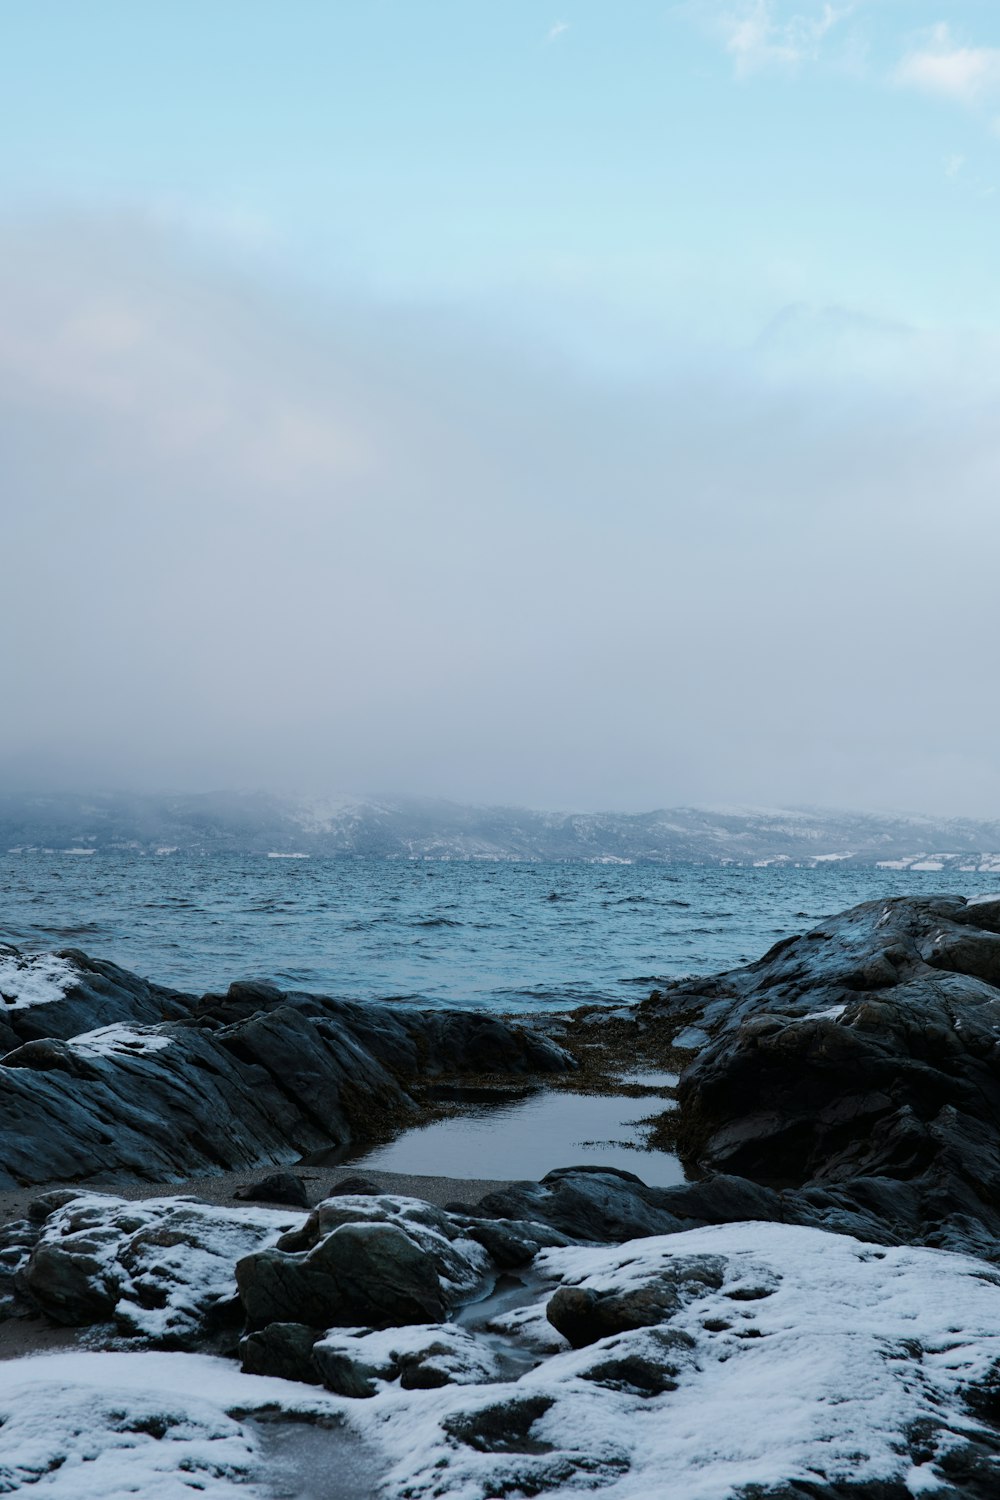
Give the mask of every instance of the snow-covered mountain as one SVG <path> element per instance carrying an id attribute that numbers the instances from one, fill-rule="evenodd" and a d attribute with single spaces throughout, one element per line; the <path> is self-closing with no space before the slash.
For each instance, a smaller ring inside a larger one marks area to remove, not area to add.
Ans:
<path id="1" fill-rule="evenodd" d="M 1000 821 L 925 818 L 805 809 L 676 808 L 645 813 L 551 813 L 513 807 L 475 806 L 419 798 L 298 800 L 257 793 L 216 793 L 177 795 L 97 794 L 89 795 L 0 795 L 0 852 L 40 850 L 237 853 L 407 859 L 559 860 L 817 865 L 831 860 L 899 868 L 1000 870 Z"/>

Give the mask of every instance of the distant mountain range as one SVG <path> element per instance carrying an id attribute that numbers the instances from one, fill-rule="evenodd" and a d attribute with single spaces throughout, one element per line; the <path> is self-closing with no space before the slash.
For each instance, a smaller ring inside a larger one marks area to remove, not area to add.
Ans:
<path id="1" fill-rule="evenodd" d="M 137 795 L 0 795 L 0 852 L 64 851 L 80 855 L 115 851 L 164 856 L 181 853 L 397 859 L 629 862 L 813 866 L 832 861 L 933 870 L 1000 870 L 1000 823 L 798 809 L 677 808 L 640 814 L 600 813 L 549 813 L 509 807 L 470 806 L 430 799 L 307 801 L 262 794 Z"/>

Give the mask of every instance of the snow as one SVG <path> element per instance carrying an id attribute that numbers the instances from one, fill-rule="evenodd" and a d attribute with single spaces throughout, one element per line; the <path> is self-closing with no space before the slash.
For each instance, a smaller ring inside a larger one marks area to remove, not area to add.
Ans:
<path id="1" fill-rule="evenodd" d="M 272 1491 L 251 1479 L 261 1469 L 255 1436 L 243 1421 L 227 1414 L 277 1406 L 289 1413 L 334 1413 L 345 1404 L 315 1389 L 280 1380 L 245 1375 L 231 1362 L 207 1356 L 166 1353 L 60 1353 L 0 1363 L 0 1492 L 25 1488 L 47 1500 L 165 1500 L 190 1500 L 194 1492 L 210 1500 L 260 1500 Z"/>
<path id="2" fill-rule="evenodd" d="M 499 1363 L 495 1352 L 482 1340 L 456 1325 L 439 1323 L 415 1325 L 369 1332 L 363 1329 L 333 1329 L 319 1343 L 326 1349 L 345 1354 L 375 1370 L 396 1366 L 408 1358 L 427 1356 L 436 1369 L 447 1371 L 449 1380 L 457 1384 L 482 1384 L 496 1377 Z"/>
<path id="3" fill-rule="evenodd" d="M 919 1497 L 943 1488 L 938 1460 L 982 1431 L 963 1398 L 964 1387 L 986 1378 L 1000 1354 L 1000 1270 L 971 1257 L 923 1248 L 874 1246 L 812 1228 L 745 1222 L 612 1245 L 543 1250 L 526 1276 L 522 1304 L 468 1326 L 435 1325 L 381 1332 L 333 1329 L 325 1342 L 376 1368 L 374 1397 L 351 1400 L 312 1387 L 240 1374 L 233 1363 L 204 1356 L 168 1353 L 64 1353 L 0 1363 L 0 1489 L 36 1483 L 39 1500 L 115 1500 L 136 1492 L 152 1500 L 183 1500 L 195 1487 L 210 1500 L 261 1496 L 258 1435 L 242 1418 L 255 1409 L 343 1418 L 381 1457 L 382 1494 L 478 1500 L 500 1493 L 601 1494 L 615 1500 L 677 1495 L 687 1500 L 734 1500 L 749 1487 L 884 1481 Z M 724 1279 L 672 1279 L 683 1290 L 666 1326 L 628 1330 L 574 1351 L 547 1321 L 544 1310 L 556 1284 L 627 1296 L 701 1257 L 710 1257 Z M 410 1391 L 376 1372 L 439 1341 L 460 1383 Z M 606 1366 L 627 1358 L 669 1359 L 676 1388 L 645 1394 Z M 492 1440 L 481 1413 L 508 1415 L 527 1410 L 521 1433 Z M 531 1365 L 516 1381 L 495 1378 L 505 1348 L 527 1354 Z M 191 1211 L 231 1221 L 236 1212 L 162 1199 L 157 1213 Z M 393 1199 L 395 1214 L 424 1216 L 417 1205 Z"/>
<path id="4" fill-rule="evenodd" d="M 388 1492 L 482 1500 L 510 1466 L 524 1481 L 562 1474 L 554 1493 L 586 1491 L 598 1480 L 610 1500 L 648 1500 L 651 1495 L 683 1495 L 686 1500 L 730 1500 L 745 1486 L 828 1480 L 896 1480 L 917 1496 L 944 1482 L 935 1476 L 934 1457 L 978 1431 L 961 1398 L 962 1385 L 985 1376 L 1000 1352 L 1000 1274 L 973 1258 L 918 1248 L 878 1248 L 822 1231 L 782 1225 L 744 1224 L 708 1228 L 614 1247 L 549 1250 L 536 1259 L 537 1271 L 599 1292 L 639 1287 L 675 1256 L 724 1255 L 728 1271 L 721 1291 L 706 1290 L 674 1314 L 669 1326 L 694 1339 L 694 1354 L 678 1376 L 678 1389 L 651 1398 L 584 1378 L 602 1360 L 648 1347 L 649 1330 L 626 1332 L 575 1352 L 564 1346 L 511 1385 L 467 1387 L 417 1393 L 388 1388 L 358 1406 L 356 1420 L 382 1441 L 392 1462 Z M 482 1452 L 455 1443 L 441 1423 L 463 1414 L 532 1395 L 549 1397 L 553 1405 L 530 1427 L 535 1453 Z M 533 1307 L 491 1324 L 525 1339 L 534 1326 L 545 1342 L 545 1295 Z M 934 1458 L 909 1452 L 906 1433 L 922 1429 Z M 756 1300 L 734 1300 L 732 1293 L 758 1293 Z M 705 1327 L 715 1321 L 729 1326 L 712 1334 Z"/>
<path id="5" fill-rule="evenodd" d="M 300 1210 L 275 1210 L 255 1206 L 225 1208 L 175 1196 L 132 1202 L 104 1194 L 83 1193 L 52 1213 L 45 1222 L 40 1244 L 57 1246 L 64 1254 L 79 1256 L 83 1274 L 113 1301 L 115 1321 L 122 1333 L 155 1340 L 185 1338 L 200 1327 L 207 1308 L 236 1295 L 235 1262 L 251 1251 L 274 1244 L 283 1233 L 302 1224 L 305 1214 Z"/>
<path id="6" fill-rule="evenodd" d="M 58 1001 L 77 980 L 76 970 L 69 960 L 52 954 L 23 955 L 13 950 L 0 950 L 0 995 L 10 1011 Z"/>
<path id="7" fill-rule="evenodd" d="M 171 1037 L 160 1034 L 156 1028 L 136 1028 L 123 1023 L 115 1023 L 75 1036 L 69 1043 L 74 1049 L 94 1055 L 113 1055 L 117 1054 L 146 1055 L 159 1051 L 171 1045 Z"/>

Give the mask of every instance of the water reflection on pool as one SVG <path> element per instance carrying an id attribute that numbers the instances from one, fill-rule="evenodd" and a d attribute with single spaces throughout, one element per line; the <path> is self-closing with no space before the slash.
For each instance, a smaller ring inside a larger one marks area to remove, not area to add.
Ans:
<path id="1" fill-rule="evenodd" d="M 537 1180 L 554 1168 L 575 1165 L 604 1165 L 633 1172 L 650 1185 L 669 1186 L 686 1180 L 679 1160 L 670 1153 L 640 1150 L 646 1133 L 639 1120 L 669 1108 L 671 1102 L 655 1095 L 644 1098 L 579 1094 L 552 1089 L 510 1103 L 468 1106 L 461 1116 L 443 1120 L 405 1132 L 393 1142 L 371 1152 L 351 1165 L 395 1172 L 486 1179 Z"/>

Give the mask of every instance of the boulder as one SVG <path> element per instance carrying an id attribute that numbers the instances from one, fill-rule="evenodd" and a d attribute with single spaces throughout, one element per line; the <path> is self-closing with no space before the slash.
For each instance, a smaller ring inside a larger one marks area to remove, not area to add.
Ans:
<path id="1" fill-rule="evenodd" d="M 234 1199 L 282 1204 L 299 1208 L 308 1209 L 310 1205 L 305 1185 L 301 1177 L 291 1171 L 269 1174 L 255 1182 L 239 1187 L 233 1194 Z"/>
<path id="2" fill-rule="evenodd" d="M 321 1378 L 313 1357 L 313 1349 L 320 1332 L 301 1323 L 289 1322 L 274 1322 L 261 1329 L 248 1334 L 239 1342 L 242 1369 L 247 1373 L 315 1384 L 319 1384 Z"/>
<path id="3" fill-rule="evenodd" d="M 23 1235 L 18 1258 L 10 1272 L 24 1307 L 68 1327 L 114 1322 L 117 1333 L 151 1347 L 174 1349 L 215 1348 L 228 1351 L 234 1342 L 233 1320 L 242 1321 L 242 1311 L 236 1300 L 235 1260 L 251 1249 L 273 1243 L 296 1221 L 287 1211 L 258 1209 L 222 1209 L 184 1199 L 155 1199 L 133 1203 L 105 1194 L 47 1195 L 55 1202 L 31 1205 L 36 1214 L 48 1208 L 44 1218 Z"/>
<path id="4" fill-rule="evenodd" d="M 251 1254 L 238 1261 L 235 1275 L 251 1331 L 273 1322 L 293 1321 L 319 1327 L 352 1326 L 384 1327 L 441 1321 L 450 1307 L 474 1289 L 491 1270 L 488 1256 L 447 1214 L 419 1201 L 385 1195 L 381 1197 L 335 1198 L 318 1205 L 302 1228 L 282 1238 L 274 1248 Z"/>
<path id="5" fill-rule="evenodd" d="M 678 1148 L 691 1173 L 736 1175 L 780 1194 L 785 1218 L 981 1253 L 1000 1238 L 1000 1139 L 994 1126 L 1000 1109 L 1000 903 L 941 896 L 866 902 L 801 936 L 784 940 L 756 963 L 726 974 L 670 984 L 637 1009 L 634 1025 L 697 1029 L 706 1039 L 679 1080 Z"/>
<path id="6" fill-rule="evenodd" d="M 546 1308 L 546 1319 L 576 1348 L 582 1348 L 614 1334 L 664 1323 L 684 1304 L 709 1290 L 719 1290 L 725 1278 L 725 1263 L 715 1256 L 673 1257 L 660 1271 L 644 1280 L 641 1285 L 620 1290 L 603 1291 L 577 1286 L 563 1286 L 550 1299 Z"/>
<path id="7" fill-rule="evenodd" d="M 450 1323 L 357 1334 L 330 1332 L 316 1343 L 311 1353 L 325 1385 L 337 1394 L 362 1399 L 376 1394 L 380 1383 L 398 1381 L 403 1390 L 433 1389 L 452 1384 L 485 1384 L 499 1377 L 499 1360 L 487 1342 Z"/>

